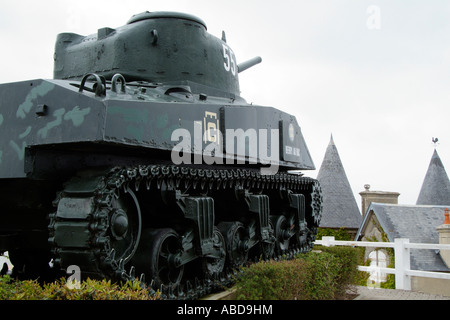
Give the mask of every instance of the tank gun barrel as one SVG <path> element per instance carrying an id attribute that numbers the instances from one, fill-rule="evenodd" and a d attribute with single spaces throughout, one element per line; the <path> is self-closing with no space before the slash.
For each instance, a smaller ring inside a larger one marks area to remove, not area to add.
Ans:
<path id="1" fill-rule="evenodd" d="M 239 73 L 248 69 L 262 62 L 262 58 L 258 56 L 246 61 L 239 64 L 238 65 L 238 71 Z"/>

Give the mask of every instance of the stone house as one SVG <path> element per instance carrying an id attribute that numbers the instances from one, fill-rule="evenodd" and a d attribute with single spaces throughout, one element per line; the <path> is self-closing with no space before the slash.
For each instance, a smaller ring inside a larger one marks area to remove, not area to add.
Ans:
<path id="1" fill-rule="evenodd" d="M 435 244 L 440 243 L 438 228 L 444 224 L 444 214 L 448 206 L 414 205 L 402 205 L 390 204 L 372 203 L 367 210 L 360 228 L 357 233 L 355 238 L 361 241 L 392 242 L 397 238 L 408 238 L 411 243 L 431 243 Z M 443 272 L 450 272 L 450 260 L 446 263 L 441 253 L 437 250 L 411 249 L 411 270 L 417 270 Z M 440 279 L 434 279 L 418 277 L 413 277 L 412 282 L 412 290 L 428 292 L 436 294 L 441 294 L 450 295 L 450 282 Z M 371 265 L 376 265 L 382 267 L 387 267 L 393 263 L 393 256 L 389 249 L 380 248 L 380 249 L 367 248 L 365 255 L 366 259 L 371 260 Z M 381 274 L 381 282 L 386 280 L 386 275 Z"/>
<path id="2" fill-rule="evenodd" d="M 449 243 L 450 229 L 450 222 L 444 217 L 450 206 L 450 182 L 438 154 L 435 149 L 426 174 L 416 205 L 399 205 L 390 197 L 388 203 L 371 202 L 368 206 L 359 229 L 356 234 L 355 240 L 368 241 L 392 242 L 397 238 L 408 238 L 411 243 Z M 446 272 L 450 272 L 450 259 L 447 252 L 440 252 L 436 250 L 411 249 L 411 270 Z M 413 277 L 411 285 L 413 291 L 421 291 L 439 294 L 450 295 L 450 281 L 439 279 L 433 279 L 421 277 Z M 389 266 L 392 262 L 393 257 L 389 249 L 368 249 L 365 254 L 372 264 L 384 267 Z M 369 191 L 367 187 L 365 192 L 361 193 L 364 207 L 364 197 Z M 381 274 L 380 282 L 385 280 L 386 275 Z M 385 193 L 394 197 L 395 193 Z"/>

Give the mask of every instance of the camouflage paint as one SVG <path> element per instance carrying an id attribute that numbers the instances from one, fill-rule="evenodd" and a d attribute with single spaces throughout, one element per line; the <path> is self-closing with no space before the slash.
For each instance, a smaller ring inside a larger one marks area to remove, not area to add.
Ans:
<path id="1" fill-rule="evenodd" d="M 75 106 L 72 110 L 67 112 L 64 116 L 64 120 L 72 120 L 73 126 L 78 127 L 82 125 L 84 121 L 85 116 L 89 114 L 91 110 L 91 108 L 89 107 L 82 109 L 81 110 L 79 106 Z"/>
<path id="2" fill-rule="evenodd" d="M 30 90 L 30 91 L 25 100 L 22 104 L 20 104 L 16 113 L 17 118 L 25 119 L 26 115 L 30 112 L 32 107 L 33 107 L 34 103 L 33 103 L 36 98 L 45 96 L 47 94 L 52 90 L 53 90 L 55 86 L 53 83 L 44 81 L 39 85 Z"/>
<path id="3" fill-rule="evenodd" d="M 79 106 L 75 106 L 71 111 L 66 112 L 65 108 L 61 108 L 54 111 L 53 116 L 56 119 L 46 124 L 46 126 L 40 129 L 37 133 L 40 137 L 45 139 L 48 135 L 48 131 L 52 129 L 61 125 L 64 119 L 66 122 L 71 120 L 74 126 L 77 127 L 81 126 L 83 124 L 85 116 L 90 112 L 91 108 L 89 107 L 82 109 L 81 110 Z"/>

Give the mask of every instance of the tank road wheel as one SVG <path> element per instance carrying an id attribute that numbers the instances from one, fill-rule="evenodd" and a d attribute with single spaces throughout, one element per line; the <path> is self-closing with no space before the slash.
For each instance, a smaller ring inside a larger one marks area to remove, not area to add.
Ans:
<path id="1" fill-rule="evenodd" d="M 226 247 L 227 261 L 228 265 L 234 268 L 244 265 L 247 262 L 249 249 L 247 241 L 245 238 L 245 232 L 244 225 L 240 222 L 221 222 L 218 226 L 219 229 L 224 236 L 225 240 Z"/>
<path id="2" fill-rule="evenodd" d="M 222 234 L 219 229 L 215 226 L 213 236 L 213 243 L 214 251 L 219 253 L 219 257 L 206 257 L 202 259 L 202 270 L 212 278 L 219 275 L 223 270 L 225 265 L 226 259 L 226 251 L 225 240 Z"/>
<path id="3" fill-rule="evenodd" d="M 128 262 L 134 254 L 138 246 L 141 234 L 141 215 L 139 203 L 133 191 L 128 186 L 125 190 L 118 198 L 114 197 L 111 204 L 109 215 L 109 229 L 110 247 L 115 250 L 115 255 L 118 260 L 122 259 L 124 263 Z"/>
<path id="4" fill-rule="evenodd" d="M 276 245 L 275 249 L 277 254 L 281 255 L 287 251 L 289 247 L 289 243 L 292 236 L 291 228 L 290 224 L 284 215 L 280 215 L 278 216 L 270 216 L 271 220 L 274 226 L 274 235 L 276 239 Z"/>
<path id="5" fill-rule="evenodd" d="M 184 267 L 179 260 L 179 255 L 182 249 L 181 239 L 177 233 L 172 229 L 166 228 L 168 229 L 150 229 L 146 231 L 146 239 L 148 242 L 150 250 L 148 253 L 148 269 L 150 273 L 150 278 L 154 280 L 158 286 L 162 284 L 175 287 L 179 285 L 182 279 L 184 271 Z"/>

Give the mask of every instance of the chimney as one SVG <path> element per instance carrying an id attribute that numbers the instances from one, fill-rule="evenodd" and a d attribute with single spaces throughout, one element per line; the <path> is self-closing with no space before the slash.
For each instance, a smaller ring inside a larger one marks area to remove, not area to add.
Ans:
<path id="1" fill-rule="evenodd" d="M 449 210 L 447 207 L 444 212 L 445 218 L 444 224 L 437 227 L 437 230 L 439 234 L 439 244 L 450 244 L 450 225 Z M 448 267 L 450 267 L 450 250 L 440 250 L 440 253 L 441 257 L 447 266 Z"/>
<path id="2" fill-rule="evenodd" d="M 398 204 L 398 198 L 400 193 L 396 192 L 378 191 L 370 191 L 370 184 L 364 185 L 365 191 L 358 193 L 361 195 L 362 201 L 361 207 L 362 211 L 362 216 L 364 217 L 368 208 L 372 202 L 381 203 L 394 204 Z"/>

